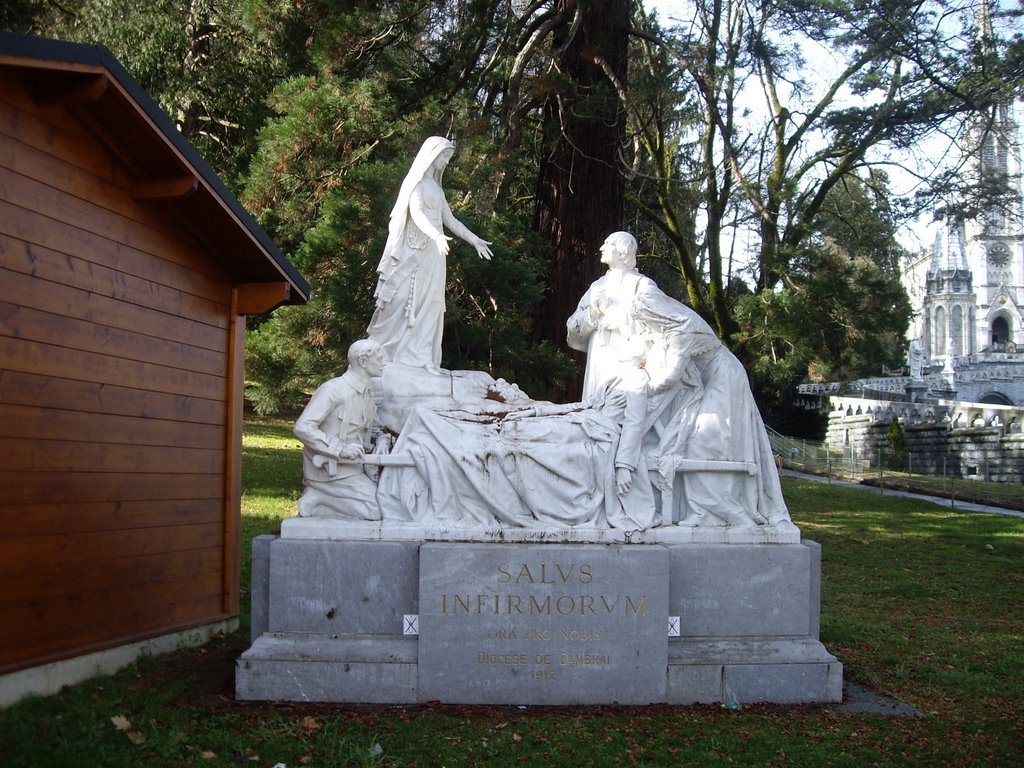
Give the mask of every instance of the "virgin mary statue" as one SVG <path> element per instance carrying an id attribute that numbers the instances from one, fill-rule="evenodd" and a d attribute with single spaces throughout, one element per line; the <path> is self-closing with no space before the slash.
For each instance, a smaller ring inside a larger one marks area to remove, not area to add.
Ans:
<path id="1" fill-rule="evenodd" d="M 445 307 L 446 262 L 450 238 L 444 234 L 444 228 L 473 246 L 481 258 L 491 259 L 490 243 L 481 239 L 455 218 L 447 202 L 441 185 L 443 173 L 454 152 L 454 144 L 446 138 L 434 136 L 424 142 L 402 184 L 390 218 L 388 239 L 378 268 L 379 280 L 375 291 L 376 307 L 368 329 L 369 338 L 378 342 L 393 363 L 439 371 Z"/>

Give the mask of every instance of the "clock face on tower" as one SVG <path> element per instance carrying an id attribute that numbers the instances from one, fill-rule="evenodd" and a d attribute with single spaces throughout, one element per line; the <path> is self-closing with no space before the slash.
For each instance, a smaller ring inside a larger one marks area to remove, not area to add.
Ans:
<path id="1" fill-rule="evenodd" d="M 990 264 L 997 267 L 1004 267 L 1009 264 L 1011 255 L 1008 247 L 1002 243 L 997 243 L 990 245 L 987 249 L 987 259 Z"/>

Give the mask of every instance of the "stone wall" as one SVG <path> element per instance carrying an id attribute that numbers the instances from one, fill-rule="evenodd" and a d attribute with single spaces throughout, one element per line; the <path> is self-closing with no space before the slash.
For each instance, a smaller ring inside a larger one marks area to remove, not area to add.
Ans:
<path id="1" fill-rule="evenodd" d="M 880 461 L 885 468 L 895 468 L 894 458 L 888 447 L 888 431 L 893 418 L 898 418 L 904 430 L 908 447 L 905 468 L 913 472 L 1012 483 L 1024 483 L 1024 434 L 1020 431 L 1024 418 L 1024 409 L 1017 407 L 948 401 L 922 404 L 847 397 L 832 397 L 826 441 L 831 450 L 842 454 L 843 461 L 860 470 L 877 469 Z"/>
<path id="2" fill-rule="evenodd" d="M 815 542 L 636 544 L 542 542 L 386 540 L 410 530 L 377 523 L 378 540 L 304 537 L 320 532 L 347 535 L 350 521 L 295 518 L 283 522 L 281 537 L 260 536 L 253 542 L 252 645 L 237 661 L 236 697 L 241 700 L 406 704 L 434 700 L 452 704 L 559 705 L 841 702 L 843 665 L 820 643 L 821 549 Z M 516 528 L 496 530 L 496 536 L 516 535 Z"/>
<path id="3" fill-rule="evenodd" d="M 989 351 L 961 357 L 954 360 L 956 396 L 960 400 L 978 402 L 995 394 L 1005 398 L 1008 402 L 1020 405 L 1024 404 L 1024 352 L 1012 351 Z M 942 383 L 939 377 L 928 376 L 928 383 L 933 385 Z"/>

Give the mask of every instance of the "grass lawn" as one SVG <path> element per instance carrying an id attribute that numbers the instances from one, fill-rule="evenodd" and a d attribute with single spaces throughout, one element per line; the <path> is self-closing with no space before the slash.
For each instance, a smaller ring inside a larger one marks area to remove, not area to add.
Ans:
<path id="1" fill-rule="evenodd" d="M 735 711 L 718 706 L 617 708 L 458 707 L 427 704 L 403 707 L 237 703 L 233 697 L 233 662 L 248 645 L 247 612 L 240 632 L 200 648 L 143 660 L 121 673 L 74 686 L 51 698 L 27 700 L 0 713 L 0 766 L 267 766 L 545 766 L 634 765 L 849 766 L 882 765 L 1017 766 L 1024 760 L 1024 519 L 969 513 L 868 492 L 787 479 L 783 484 L 794 521 L 823 548 L 822 640 L 844 662 L 848 679 L 917 708 L 922 717 L 845 714 L 828 707 L 747 706 Z M 252 536 L 275 530 L 281 518 L 292 513 L 301 481 L 299 446 L 284 422 L 249 421 L 245 441 L 243 516 L 244 550 Z M 247 551 L 242 587 L 247 589 Z"/>

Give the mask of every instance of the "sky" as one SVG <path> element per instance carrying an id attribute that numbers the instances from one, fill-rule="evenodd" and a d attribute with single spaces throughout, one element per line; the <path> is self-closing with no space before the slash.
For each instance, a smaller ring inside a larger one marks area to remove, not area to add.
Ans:
<path id="1" fill-rule="evenodd" d="M 904 246 L 914 252 L 931 244 L 938 225 L 928 215 L 906 226 L 901 233 L 900 238 Z M 685 0 L 643 0 L 646 10 L 657 10 L 663 23 L 673 20 L 679 20 L 685 22 L 689 15 L 688 4 Z M 916 183 L 911 176 L 893 168 L 889 168 L 893 194 L 911 193 Z M 922 147 L 921 154 L 929 158 L 940 158 L 948 151 L 946 143 L 936 142 Z M 829 51 L 821 49 L 811 52 L 806 52 L 805 56 L 809 61 L 814 61 L 817 68 L 827 67 L 830 56 Z M 1000 0 L 992 0 L 992 4 L 998 6 Z M 890 160 L 902 160 L 898 156 Z"/>

